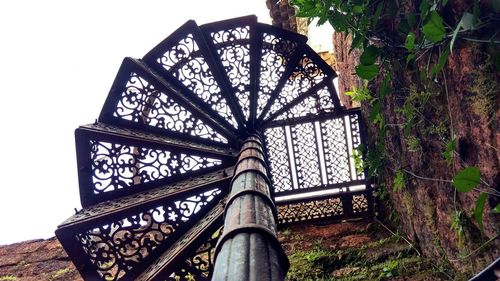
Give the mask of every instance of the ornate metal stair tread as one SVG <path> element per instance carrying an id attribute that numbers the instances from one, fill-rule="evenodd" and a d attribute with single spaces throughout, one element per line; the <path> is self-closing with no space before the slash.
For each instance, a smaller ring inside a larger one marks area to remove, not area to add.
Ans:
<path id="1" fill-rule="evenodd" d="M 60 225 L 56 234 L 83 277 L 90 280 L 129 280 L 140 277 L 145 280 L 168 279 L 210 278 L 214 267 L 212 256 L 216 241 L 221 234 L 222 218 L 219 202 L 232 188 L 231 209 L 243 211 L 238 205 L 242 198 L 255 198 L 263 209 L 253 213 L 270 212 L 277 217 L 265 215 L 258 223 L 232 226 L 228 233 L 251 232 L 268 228 L 257 224 L 286 224 L 365 217 L 371 215 L 373 208 L 372 190 L 364 171 L 357 171 L 353 157 L 362 157 L 360 150 L 364 141 L 363 125 L 359 109 L 346 110 L 340 103 L 333 84 L 336 74 L 306 43 L 307 37 L 258 22 L 254 15 L 197 26 L 194 21 L 188 21 L 140 59 L 125 58 L 119 70 L 96 123 L 79 127 L 75 132 L 80 195 L 84 209 Z M 262 244 L 270 230 L 255 238 L 263 240 L 254 247 L 266 248 L 274 256 L 281 255 L 276 244 Z M 234 178 L 245 172 L 245 181 L 253 182 L 263 189 L 236 191 L 243 182 Z M 282 275 L 276 262 L 267 276 L 274 279 Z M 237 174 L 233 174 L 233 167 L 238 167 Z"/>

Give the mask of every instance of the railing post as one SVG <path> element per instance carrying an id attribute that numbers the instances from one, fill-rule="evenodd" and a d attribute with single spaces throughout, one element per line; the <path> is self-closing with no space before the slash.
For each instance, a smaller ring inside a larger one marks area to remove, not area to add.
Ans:
<path id="1" fill-rule="evenodd" d="M 227 202 L 225 212 L 225 218 L 223 234 L 216 248 L 216 257 L 212 281 L 237 281 L 241 280 L 252 281 L 283 280 L 289 266 L 288 260 L 277 238 L 276 215 L 276 208 L 270 194 L 271 185 L 268 176 L 261 142 L 258 136 L 251 136 L 245 140 L 239 155 L 239 159 L 236 165 L 234 176 L 232 180 L 230 196 Z"/>

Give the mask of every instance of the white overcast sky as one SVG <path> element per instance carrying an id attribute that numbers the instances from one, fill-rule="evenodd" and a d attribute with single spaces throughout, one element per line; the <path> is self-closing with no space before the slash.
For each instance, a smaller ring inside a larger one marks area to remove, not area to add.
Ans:
<path id="1" fill-rule="evenodd" d="M 169 1 L 141 1 L 115 0 L 111 1 L 81 0 L 18 0 L 0 2 L 0 106 L 1 131 L 0 136 L 0 245 L 31 239 L 52 237 L 58 224 L 73 214 L 74 207 L 80 208 L 73 132 L 78 125 L 90 123 L 97 118 L 121 62 L 125 56 L 140 58 L 178 27 L 191 18 L 201 24 L 251 14 L 257 15 L 260 22 L 270 23 L 264 0 L 190 1 L 185 0 Z"/>
<path id="2" fill-rule="evenodd" d="M 0 245 L 31 239 L 52 237 L 58 224 L 73 214 L 74 207 L 80 209 L 74 139 L 74 131 L 79 125 L 91 123 L 97 118 L 123 57 L 129 56 L 140 58 L 187 20 L 194 19 L 200 24 L 252 14 L 256 14 L 260 22 L 271 23 L 264 0 L 179 0 L 175 1 L 85 0 L 17 0 L 0 2 L 0 106 L 1 129 L 0 134 Z M 332 29 L 324 31 L 326 42 L 330 42 Z M 310 37 L 321 37 L 322 30 L 311 31 Z"/>

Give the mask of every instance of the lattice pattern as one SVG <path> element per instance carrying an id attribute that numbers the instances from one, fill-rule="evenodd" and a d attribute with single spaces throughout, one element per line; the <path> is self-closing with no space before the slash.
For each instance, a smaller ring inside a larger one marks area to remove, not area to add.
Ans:
<path id="1" fill-rule="evenodd" d="M 269 157 L 269 159 L 273 159 L 273 161 L 270 161 L 270 167 L 273 172 L 271 174 L 271 178 L 273 185 L 274 190 L 277 192 L 292 190 L 293 186 L 292 184 L 291 171 L 290 161 L 287 149 L 286 135 L 285 134 L 284 128 L 278 127 L 267 130 L 265 135 Z"/>
<path id="2" fill-rule="evenodd" d="M 250 30 L 250 26 L 245 26 L 209 33 L 214 43 L 226 74 L 229 79 L 237 99 L 247 121 L 250 113 Z"/>
<path id="3" fill-rule="evenodd" d="M 195 117 L 191 112 L 172 99 L 164 92 L 157 90 L 154 85 L 136 73 L 130 72 L 128 80 L 124 83 L 116 109 L 112 116 L 135 122 L 142 123 L 169 131 L 177 132 L 212 140 L 218 142 L 227 143 L 227 139 L 218 133 L 200 119 Z"/>
<path id="4" fill-rule="evenodd" d="M 294 203 L 278 206 L 278 220 L 280 224 L 287 224 L 294 223 L 302 221 L 306 221 L 317 220 L 332 217 L 340 216 L 344 214 L 343 206 L 342 202 L 340 198 L 330 198 L 328 199 L 316 200 Z"/>
<path id="5" fill-rule="evenodd" d="M 139 276 L 138 280 L 145 280 L 163 273 L 167 276 L 172 276 L 172 275 L 176 269 L 168 269 L 169 264 L 171 267 L 177 256 L 184 249 L 188 247 L 190 243 L 202 234 L 212 224 L 221 218 L 223 210 L 223 204 L 218 204 L 193 227 L 188 231 L 171 247 L 158 259 L 152 264 Z"/>
<path id="6" fill-rule="evenodd" d="M 278 97 L 274 101 L 270 109 L 266 115 L 266 119 L 272 114 L 276 112 L 299 97 L 307 92 L 316 85 L 325 80 L 325 73 L 314 61 L 308 54 L 304 54 L 298 63 L 284 86 L 279 93 Z"/>
<path id="7" fill-rule="evenodd" d="M 333 184 L 351 181 L 351 173 L 349 159 L 350 152 L 349 154 L 347 139 L 347 132 L 344 118 L 337 118 L 335 119 L 327 120 L 321 123 L 321 132 L 323 136 L 323 143 L 325 162 L 330 164 L 326 168 L 328 184 Z"/>
<path id="8" fill-rule="evenodd" d="M 237 127 L 237 123 L 229 106 L 227 101 L 222 94 L 221 89 L 202 53 L 200 52 L 200 48 L 192 33 L 188 34 L 172 47 L 164 52 L 160 58 L 156 61 L 203 101 L 235 127 Z"/>
<path id="9" fill-rule="evenodd" d="M 221 164 L 220 160 L 211 158 L 185 154 L 162 150 L 139 147 L 123 144 L 106 142 L 91 140 L 90 143 L 91 148 L 92 174 L 93 189 L 96 194 L 103 192 L 107 192 L 168 177 L 178 174 L 182 174 L 191 171 L 195 171 L 204 168 L 213 167 Z"/>
<path id="10" fill-rule="evenodd" d="M 357 175 L 354 171 L 354 161 L 351 156 L 353 149 L 359 147 L 360 134 L 357 113 L 348 113 L 336 117 L 322 118 L 317 121 L 308 121 L 307 116 L 302 119 L 298 118 L 289 120 L 278 121 L 270 124 L 270 128 L 264 132 L 270 166 L 271 177 L 273 180 L 275 196 L 294 194 L 321 189 L 343 188 L 347 189 L 353 185 L 363 185 L 364 175 Z"/>
<path id="11" fill-rule="evenodd" d="M 293 54 L 299 46 L 299 44 L 269 33 L 263 33 L 263 44 L 261 53 L 258 96 L 257 111 L 257 116 L 259 116 L 269 100 L 272 94 L 277 88 L 278 84 L 284 73 Z"/>
<path id="12" fill-rule="evenodd" d="M 106 280 L 118 280 L 124 277 L 132 269 L 152 253 L 160 244 L 165 243 L 170 235 L 197 213 L 220 193 L 219 189 L 202 192 L 198 195 L 173 202 L 166 202 L 153 208 L 136 213 L 91 229 L 76 235 L 76 239 L 80 243 L 83 250 L 102 278 Z"/>
<path id="13" fill-rule="evenodd" d="M 322 185 L 320 171 L 318 150 L 314 124 L 312 123 L 305 123 L 290 127 L 291 128 L 293 148 L 299 188 L 308 188 Z"/>
<path id="14" fill-rule="evenodd" d="M 222 228 L 221 228 L 211 235 L 209 239 L 205 242 L 196 250 L 194 254 L 187 259 L 181 269 L 176 270 L 168 279 L 173 281 L 184 280 L 188 281 L 193 280 L 209 280 L 212 272 L 215 260 L 215 248 L 218 241 L 222 234 Z"/>
<path id="15" fill-rule="evenodd" d="M 332 112 L 334 109 L 334 104 L 333 100 L 331 96 L 337 94 L 332 92 L 326 85 L 325 87 L 317 91 L 311 96 L 306 98 L 302 101 L 288 110 L 278 115 L 274 120 L 281 120 L 297 118 L 306 116 L 311 115 L 315 115 L 328 112 Z"/>

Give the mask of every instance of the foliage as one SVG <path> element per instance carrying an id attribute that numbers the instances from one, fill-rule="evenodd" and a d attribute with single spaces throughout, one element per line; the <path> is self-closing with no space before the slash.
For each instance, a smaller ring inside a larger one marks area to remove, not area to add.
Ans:
<path id="1" fill-rule="evenodd" d="M 454 137 L 447 142 L 446 141 L 446 146 L 445 150 L 442 154 L 448 165 L 449 166 L 450 166 L 452 161 L 453 153 L 455 151 L 456 143 L 456 137 Z"/>
<path id="2" fill-rule="evenodd" d="M 463 215 L 462 211 L 458 211 L 456 209 L 452 215 L 452 218 L 451 229 L 454 230 L 457 236 L 458 242 L 458 246 L 461 247 L 463 243 L 464 226 L 463 221 Z"/>
<path id="3" fill-rule="evenodd" d="M 420 138 L 410 132 L 425 128 L 438 135 L 442 143 L 442 154 L 448 166 L 452 165 L 457 141 L 453 133 L 453 128 L 446 129 L 443 125 L 447 120 L 437 125 L 426 123 L 425 114 L 427 101 L 434 95 L 440 95 L 432 90 L 432 85 L 440 83 L 445 77 L 446 65 L 457 43 L 466 41 L 483 42 L 497 48 L 499 43 L 495 38 L 500 34 L 497 29 L 500 19 L 490 12 L 500 9 L 496 3 L 481 3 L 481 5 L 490 5 L 489 10 L 482 16 L 479 1 L 474 0 L 458 18 L 444 14 L 454 9 L 448 0 L 421 0 L 418 7 L 402 9 L 392 0 L 290 0 L 298 9 L 297 17 L 318 18 L 318 26 L 328 22 L 335 30 L 352 36 L 351 49 L 359 49 L 361 53 L 359 65 L 354 68 L 358 76 L 369 81 L 377 80 L 378 89 L 368 90 L 366 85 L 347 93 L 353 100 L 366 104 L 369 109 L 369 119 L 378 130 L 373 138 L 373 146 L 361 153 L 353 153 L 354 161 L 358 172 L 366 168 L 369 176 L 377 176 L 381 174 L 391 156 L 385 149 L 386 125 L 384 118 L 384 98 L 401 93 L 394 84 L 392 74 L 403 73 L 419 77 L 413 88 L 402 90 L 403 94 L 395 97 L 403 101 L 400 108 L 394 110 L 403 117 L 403 124 L 391 124 L 401 127 L 410 152 L 421 150 Z M 475 192 L 481 181 L 481 174 L 478 168 L 465 165 L 465 169 L 458 171 L 452 180 L 441 180 L 448 181 L 460 192 Z M 478 99 L 473 104 L 476 112 L 491 115 L 491 108 L 495 103 L 495 95 L 482 89 L 477 91 L 471 91 Z M 488 194 L 480 194 L 476 203 L 475 218 L 482 229 L 484 207 Z M 393 182 L 395 191 L 404 187 L 404 173 L 397 169 Z M 387 28 L 387 21 L 400 23 L 395 29 Z M 495 55 L 494 64 L 500 70 L 500 56 Z M 425 180 L 440 180 L 425 177 L 418 177 Z M 485 80 L 475 87 L 487 85 Z M 361 160 L 361 155 L 365 155 L 365 162 Z M 488 84 L 487 89 L 496 89 Z M 406 58 L 403 64 L 401 58 Z M 410 172 L 405 174 L 416 175 Z M 458 228 L 456 223 L 453 228 Z"/>
<path id="4" fill-rule="evenodd" d="M 396 191 L 402 190 L 405 186 L 405 182 L 404 175 L 403 171 L 400 170 L 396 172 L 396 177 L 394 178 L 393 185 L 393 190 Z"/>

